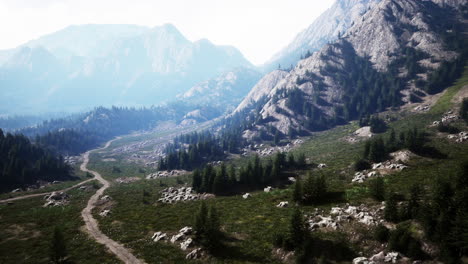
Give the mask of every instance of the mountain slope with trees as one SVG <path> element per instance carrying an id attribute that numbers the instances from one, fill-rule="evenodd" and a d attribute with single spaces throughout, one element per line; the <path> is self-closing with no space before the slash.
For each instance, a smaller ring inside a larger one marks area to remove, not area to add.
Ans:
<path id="1" fill-rule="evenodd" d="M 453 6 L 429 1 L 399 0 L 385 0 L 373 6 L 337 40 L 303 60 L 272 88 L 266 86 L 263 94 L 267 95 L 256 107 L 244 116 L 252 125 L 243 133 L 250 138 L 268 134 L 272 136 L 276 133 L 283 135 L 299 135 L 314 131 L 326 129 L 336 125 L 393 107 L 399 107 L 408 102 L 421 100 L 425 95 L 439 92 L 462 73 L 467 57 L 466 22 L 465 18 L 467 6 L 463 1 L 453 1 Z"/>

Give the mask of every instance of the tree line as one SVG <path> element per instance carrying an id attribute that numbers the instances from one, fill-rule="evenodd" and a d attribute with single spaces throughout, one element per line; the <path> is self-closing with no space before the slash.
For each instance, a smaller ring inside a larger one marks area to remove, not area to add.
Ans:
<path id="1" fill-rule="evenodd" d="M 6 136 L 0 128 L 0 189 L 3 191 L 14 188 L 23 187 L 30 184 L 34 184 L 38 181 L 46 181 L 63 180 L 71 178 L 70 169 L 64 162 L 62 156 L 56 157 L 55 153 L 31 143 L 29 139 L 22 135 L 14 135 L 7 132 Z"/>
<path id="2" fill-rule="evenodd" d="M 195 191 L 200 192 L 207 192 L 219 195 L 225 195 L 237 193 L 244 191 L 259 189 L 269 185 L 277 185 L 288 180 L 287 174 L 281 173 L 288 169 L 303 169 L 306 165 L 305 156 L 302 154 L 295 156 L 291 153 L 287 156 L 283 153 L 278 152 L 274 155 L 273 160 L 270 159 L 265 162 L 261 162 L 258 155 L 249 161 L 246 166 L 242 166 L 236 169 L 233 165 L 226 166 L 223 162 L 218 168 L 208 165 L 201 169 L 194 169 L 192 176 L 192 185 Z"/>

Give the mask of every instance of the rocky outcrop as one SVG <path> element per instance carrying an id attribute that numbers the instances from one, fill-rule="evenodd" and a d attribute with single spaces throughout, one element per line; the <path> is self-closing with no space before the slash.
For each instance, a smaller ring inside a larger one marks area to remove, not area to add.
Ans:
<path id="1" fill-rule="evenodd" d="M 198 194 L 194 193 L 191 187 L 183 187 L 179 188 L 169 187 L 161 191 L 161 197 L 162 198 L 158 199 L 158 202 L 171 204 L 173 203 L 190 201 L 199 200 L 199 199 L 203 200 L 211 198 L 215 197 L 214 196 L 213 194 L 204 193 L 202 194 Z"/>
<path id="2" fill-rule="evenodd" d="M 273 89 L 278 83 L 281 80 L 287 76 L 288 72 L 283 70 L 274 70 L 266 75 L 255 84 L 248 94 L 242 101 L 239 105 L 235 110 L 234 113 L 244 111 L 242 110 L 247 110 L 253 106 L 261 99 L 268 96 L 270 93 L 274 93 Z"/>
<path id="3" fill-rule="evenodd" d="M 44 198 L 46 201 L 43 207 L 58 206 L 60 206 L 68 204 L 69 200 L 69 195 L 63 192 L 52 192 L 52 193 L 45 195 Z"/>

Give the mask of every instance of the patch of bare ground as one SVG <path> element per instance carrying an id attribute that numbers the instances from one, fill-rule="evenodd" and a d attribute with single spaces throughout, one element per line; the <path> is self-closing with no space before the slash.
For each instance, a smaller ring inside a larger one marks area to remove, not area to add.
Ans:
<path id="1" fill-rule="evenodd" d="M 41 235 L 41 231 L 35 230 L 35 224 L 33 223 L 29 223 L 27 224 L 21 225 L 15 224 L 11 225 L 3 231 L 9 235 L 9 237 L 4 241 L 13 240 L 27 240 L 33 238 L 39 237 Z"/>

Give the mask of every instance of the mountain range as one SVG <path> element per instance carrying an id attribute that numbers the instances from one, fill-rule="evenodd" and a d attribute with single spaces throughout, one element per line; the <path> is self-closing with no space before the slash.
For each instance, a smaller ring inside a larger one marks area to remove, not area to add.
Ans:
<path id="1" fill-rule="evenodd" d="M 253 68 L 253 66 L 236 48 L 228 46 L 218 46 L 205 39 L 194 42 L 189 41 L 171 23 L 153 28 L 125 25 L 94 25 L 72 26 L 60 31 L 29 42 L 15 49 L 1 52 L 0 69 L 0 87 L 2 87 L 1 112 L 6 114 L 14 107 L 16 112 L 59 111 L 78 111 L 98 105 L 151 105 L 174 99 L 177 94 L 187 91 L 191 87 L 201 82 L 240 67 Z"/>

